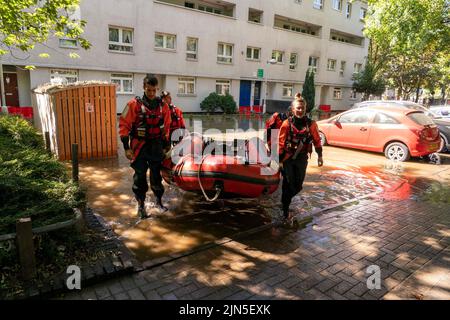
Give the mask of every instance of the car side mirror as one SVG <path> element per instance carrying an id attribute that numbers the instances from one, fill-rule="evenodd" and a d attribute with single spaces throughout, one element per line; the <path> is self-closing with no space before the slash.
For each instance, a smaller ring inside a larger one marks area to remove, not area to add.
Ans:
<path id="1" fill-rule="evenodd" d="M 336 120 L 333 120 L 334 125 L 335 125 L 339 128 L 340 128 L 341 130 L 342 126 L 338 119 L 334 119 Z"/>

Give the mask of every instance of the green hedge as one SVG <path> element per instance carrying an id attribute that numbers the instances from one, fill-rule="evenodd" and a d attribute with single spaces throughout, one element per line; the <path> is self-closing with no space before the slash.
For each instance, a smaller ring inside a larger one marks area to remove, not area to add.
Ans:
<path id="1" fill-rule="evenodd" d="M 224 95 L 219 95 L 213 92 L 206 97 L 200 104 L 201 110 L 208 112 L 214 112 L 218 109 L 225 113 L 229 114 L 236 113 L 237 109 L 237 105 L 232 96 L 228 94 Z"/>
<path id="2" fill-rule="evenodd" d="M 14 232 L 16 220 L 23 217 L 31 217 L 35 227 L 62 221 L 72 218 L 73 214 L 72 208 L 84 205 L 85 199 L 84 193 L 79 186 L 71 182 L 66 167 L 49 154 L 44 149 L 42 136 L 25 120 L 17 116 L 0 115 L 0 234 Z"/>

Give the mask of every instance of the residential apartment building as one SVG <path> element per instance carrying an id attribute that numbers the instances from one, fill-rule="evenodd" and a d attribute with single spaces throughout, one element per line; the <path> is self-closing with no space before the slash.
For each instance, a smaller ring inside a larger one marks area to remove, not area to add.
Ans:
<path id="1" fill-rule="evenodd" d="M 160 88 L 171 91 L 175 103 L 181 106 L 185 112 L 200 112 L 200 102 L 211 92 L 232 94 L 239 106 L 261 105 L 266 94 L 264 85 L 267 80 L 267 99 L 268 111 L 273 107 L 289 103 L 295 93 L 301 91 L 307 69 L 315 69 L 316 105 L 330 105 L 333 110 L 344 110 L 361 98 L 352 91 L 352 74 L 362 69 L 369 45 L 362 32 L 367 2 L 352 0 L 179 0 L 82 0 L 79 11 L 73 14 L 87 21 L 84 35 L 92 44 L 92 48 L 86 51 L 80 48 L 75 40 L 51 38 L 45 45 L 39 45 L 30 53 L 15 52 L 2 57 L 6 91 L 11 90 L 6 97 L 6 105 L 31 105 L 30 91 L 37 86 L 61 77 L 68 81 L 101 80 L 117 83 L 118 112 L 122 111 L 127 101 L 136 95 L 142 95 L 142 81 L 146 73 L 156 74 L 160 81 Z M 76 52 L 80 58 L 74 59 L 69 57 L 70 52 Z M 24 65 L 33 65 L 37 68 L 31 71 L 25 69 Z M 50 58 L 41 57 L 40 53 L 50 53 Z M 274 58 L 276 63 L 267 63 Z"/>

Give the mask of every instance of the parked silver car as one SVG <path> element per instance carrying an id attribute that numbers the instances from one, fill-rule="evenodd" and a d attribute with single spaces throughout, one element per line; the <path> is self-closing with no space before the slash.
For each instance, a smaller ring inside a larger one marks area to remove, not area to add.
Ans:
<path id="1" fill-rule="evenodd" d="M 430 107 L 430 110 L 436 114 L 444 118 L 450 119 L 450 105 L 442 105 L 438 106 L 434 106 Z"/>

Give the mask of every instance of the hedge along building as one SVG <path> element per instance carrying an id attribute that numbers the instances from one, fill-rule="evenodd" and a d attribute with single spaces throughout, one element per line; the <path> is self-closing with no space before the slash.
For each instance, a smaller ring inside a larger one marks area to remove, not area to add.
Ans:
<path id="1" fill-rule="evenodd" d="M 100 0 L 84 0 L 75 14 L 88 22 L 85 31 L 85 36 L 93 45 L 89 51 L 82 50 L 74 40 L 52 38 L 44 45 L 39 45 L 29 54 L 18 52 L 2 57 L 5 77 L 17 79 L 17 85 L 12 94 L 18 98 L 9 100 L 22 106 L 31 105 L 30 93 L 32 89 L 55 78 L 65 78 L 70 82 L 96 80 L 118 83 L 117 98 L 117 112 L 121 112 L 129 99 L 142 93 L 142 81 L 146 73 L 155 73 L 160 81 L 160 87 L 170 91 L 176 104 L 181 105 L 185 112 L 200 112 L 200 102 L 211 92 L 230 93 L 240 106 L 261 105 L 265 95 L 264 84 L 267 79 L 267 110 L 272 111 L 278 107 L 287 105 L 295 93 L 301 91 L 307 68 L 315 69 L 316 105 L 331 105 L 332 110 L 344 110 L 361 98 L 351 90 L 353 72 L 361 70 L 368 48 L 368 42 L 362 33 L 366 5 L 365 1 L 331 0 L 289 0 L 269 1 L 247 0 L 208 1 L 188 0 L 110 0 L 106 3 Z M 38 54 L 46 52 L 52 56 L 48 59 L 40 58 Z M 24 70 L 24 65 L 35 65 L 36 69 L 32 71 Z M 69 56 L 69 52 L 75 52 L 81 57 L 73 60 Z M 276 59 L 277 64 L 268 64 L 269 59 Z"/>

